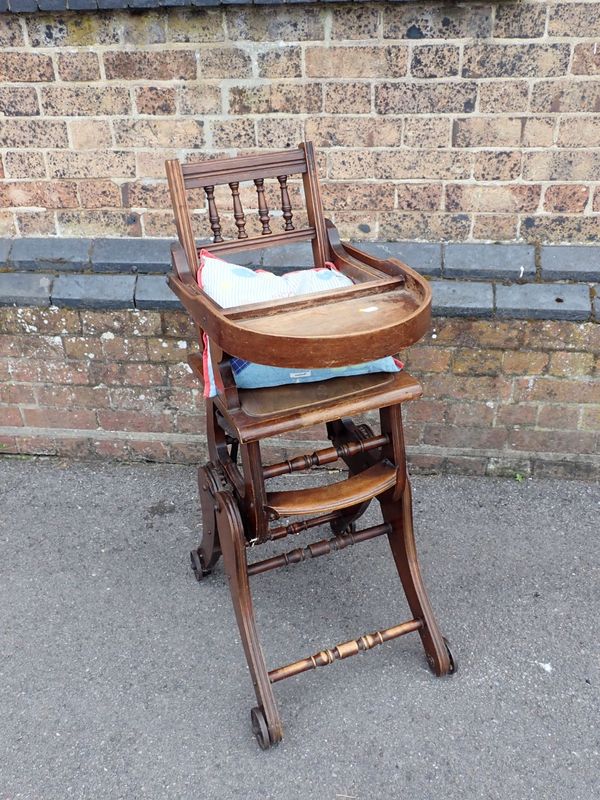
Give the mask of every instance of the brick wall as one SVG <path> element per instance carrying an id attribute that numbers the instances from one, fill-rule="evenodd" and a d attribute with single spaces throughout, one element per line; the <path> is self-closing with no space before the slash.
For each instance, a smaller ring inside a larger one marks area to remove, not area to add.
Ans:
<path id="1" fill-rule="evenodd" d="M 172 236 L 173 230 L 163 178 L 163 159 L 172 156 L 191 158 L 268 147 L 283 148 L 307 136 L 320 147 L 326 208 L 346 237 L 361 239 L 599 241 L 600 229 L 600 3 L 593 2 L 405 3 L 256 6 L 18 15 L 0 14 L 0 236 Z"/>
<path id="2" fill-rule="evenodd" d="M 184 361 L 189 348 L 195 348 L 193 332 L 185 312 L 124 310 L 117 311 L 0 307 L 0 446 L 3 453 L 15 453 L 197 463 L 205 457 L 203 402 L 198 384 Z M 600 324 L 549 320 L 485 320 L 436 317 L 431 333 L 404 355 L 408 368 L 424 382 L 425 398 L 407 405 L 409 451 L 413 470 L 600 478 Z M 323 438 L 323 431 L 310 429 L 265 447 L 267 461 L 312 449 Z"/>

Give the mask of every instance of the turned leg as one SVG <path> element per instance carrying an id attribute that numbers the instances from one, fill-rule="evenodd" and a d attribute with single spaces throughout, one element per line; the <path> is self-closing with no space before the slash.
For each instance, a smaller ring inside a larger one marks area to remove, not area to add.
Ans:
<path id="1" fill-rule="evenodd" d="M 434 674 L 441 676 L 454 671 L 454 664 L 448 647 L 438 627 L 421 575 L 414 536 L 411 487 L 406 470 L 406 463 L 400 404 L 380 411 L 382 433 L 387 433 L 390 438 L 390 444 L 384 448 L 383 456 L 388 458 L 398 466 L 398 478 L 396 489 L 392 489 L 380 498 L 383 520 L 391 525 L 391 531 L 388 538 L 400 579 L 413 617 L 422 620 L 424 624 L 419 631 L 428 662 Z"/>
<path id="2" fill-rule="evenodd" d="M 252 726 L 260 746 L 264 749 L 282 740 L 282 727 L 257 632 L 248 577 L 245 541 L 242 522 L 237 505 L 232 495 L 226 492 L 219 492 L 216 497 L 217 507 L 217 525 L 223 553 L 224 565 L 228 578 L 232 600 L 240 634 L 259 707 L 252 709 Z"/>

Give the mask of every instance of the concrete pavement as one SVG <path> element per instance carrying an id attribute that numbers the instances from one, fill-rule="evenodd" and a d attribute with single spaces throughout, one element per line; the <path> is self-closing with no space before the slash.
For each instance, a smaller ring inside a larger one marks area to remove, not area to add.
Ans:
<path id="1" fill-rule="evenodd" d="M 254 697 L 234 622 L 223 568 L 198 585 L 188 567 L 188 552 L 200 533 L 193 469 L 162 465 L 99 465 L 1 458 L 0 464 L 0 800 L 109 800 L 147 798 L 159 800 L 301 800 L 305 798 L 515 800 L 591 800 L 600 787 L 600 486 L 585 483 L 440 476 L 415 478 L 415 514 L 421 561 L 432 601 L 460 667 L 453 678 L 435 679 L 427 669 L 416 633 L 353 659 L 285 681 L 274 688 L 285 727 L 285 742 L 268 752 L 260 752 L 250 731 L 249 713 Z M 385 540 L 380 539 L 323 559 L 254 578 L 256 612 L 269 667 L 405 619 L 407 613 Z M 299 537 L 304 544 L 327 533 L 319 531 Z"/>

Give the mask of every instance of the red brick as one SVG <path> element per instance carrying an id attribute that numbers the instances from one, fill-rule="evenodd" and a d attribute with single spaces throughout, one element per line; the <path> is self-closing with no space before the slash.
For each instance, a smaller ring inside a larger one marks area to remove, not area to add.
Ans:
<path id="1" fill-rule="evenodd" d="M 167 445 L 158 441 L 143 441 L 132 439 L 128 443 L 129 453 L 133 460 L 141 460 L 151 462 L 165 462 L 169 461 L 169 450 Z"/>
<path id="2" fill-rule="evenodd" d="M 23 425 L 22 415 L 18 407 L 1 405 L 0 408 L 0 426 L 9 427 L 19 427 Z"/>
<path id="3" fill-rule="evenodd" d="M 594 355 L 590 353 L 559 352 L 552 353 L 550 360 L 549 374 L 559 376 L 572 377 L 592 375 L 594 370 Z M 599 387 L 599 398 L 600 396 L 600 385 Z"/>
<path id="4" fill-rule="evenodd" d="M 438 348 L 415 345 L 406 352 L 406 367 L 413 373 L 432 373 L 445 372 L 449 371 L 449 367 L 452 354 L 451 351 Z"/>
<path id="5" fill-rule="evenodd" d="M 584 430 L 596 431 L 600 432 L 600 406 L 595 407 L 591 406 L 592 407 L 582 408 L 581 427 Z"/>
<path id="6" fill-rule="evenodd" d="M 552 430 L 546 431 L 530 430 L 514 430 L 509 432 L 508 444 L 510 448 L 535 452 L 577 453 L 586 454 L 596 454 L 598 450 L 597 437 L 588 433 L 572 431 L 560 431 Z"/>
<path id="7" fill-rule="evenodd" d="M 109 407 L 109 396 L 107 388 L 95 386 L 68 386 L 42 385 L 36 387 L 35 391 L 37 402 L 40 406 L 56 407 L 65 409 L 76 408 L 88 408 Z"/>
<path id="8" fill-rule="evenodd" d="M 462 75 L 469 78 L 501 77 L 546 77 L 559 76 L 566 73 L 570 54 L 569 44 L 490 44 L 465 45 Z"/>
<path id="9" fill-rule="evenodd" d="M 436 400 L 420 399 L 419 401 L 410 403 L 403 407 L 405 416 L 414 422 L 428 422 L 430 423 L 437 422 L 441 423 L 446 421 L 446 410 L 449 404 Z"/>
<path id="10" fill-rule="evenodd" d="M 446 417 L 447 423 L 452 426 L 479 427 L 491 427 L 494 419 L 494 405 L 489 406 L 484 403 L 475 403 L 461 402 L 449 405 Z"/>
<path id="11" fill-rule="evenodd" d="M 64 121 L 40 119 L 0 119 L 0 141 L 3 147 L 28 149 L 33 148 L 55 148 L 68 147 L 68 138 L 66 125 Z"/>
<path id="12" fill-rule="evenodd" d="M 59 53 L 57 61 L 58 69 L 58 73 L 61 80 L 78 82 L 100 80 L 100 73 L 99 62 L 97 53 L 86 51 L 75 51 L 73 52 L 65 52 Z"/>
<path id="13" fill-rule="evenodd" d="M 69 358 L 89 361 L 98 358 L 102 358 L 102 344 L 99 338 L 90 336 L 80 336 L 76 337 L 66 336 L 63 339 L 65 352 Z"/>
<path id="14" fill-rule="evenodd" d="M 573 74 L 596 75 L 600 75 L 600 49 L 596 43 L 592 44 L 583 43 L 581 44 L 576 44 L 574 48 L 574 55 L 571 70 Z"/>
<path id="15" fill-rule="evenodd" d="M 152 86 L 146 86 L 135 89 L 135 96 L 136 106 L 138 114 L 163 115 L 167 115 L 176 113 L 176 89 Z"/>
<path id="16" fill-rule="evenodd" d="M 131 105 L 129 93 L 124 87 L 92 86 L 65 87 L 60 85 L 43 88 L 41 92 L 41 103 L 44 114 L 52 116 L 86 116 L 127 114 L 131 112 Z"/>
<path id="17" fill-rule="evenodd" d="M 442 188 L 441 184 L 397 184 L 396 188 L 397 194 L 397 208 L 401 210 L 434 211 L 441 208 L 442 193 Z"/>
<path id="18" fill-rule="evenodd" d="M 522 403 L 517 404 L 501 404 L 498 408 L 496 419 L 496 425 L 504 425 L 508 427 L 524 425 L 534 425 L 536 421 L 538 413 L 538 405 L 529 405 Z"/>
<path id="19" fill-rule="evenodd" d="M 492 429 L 477 427 L 452 427 L 448 425 L 426 425 L 423 437 L 423 443 L 441 447 L 458 447 L 468 449 L 499 449 L 505 444 L 507 433 L 502 429 Z"/>
<path id="20" fill-rule="evenodd" d="M 78 206 L 77 189 L 75 182 L 63 181 L 34 181 L 30 182 L 8 182 L 0 185 L 0 207 L 41 206 L 48 208 L 73 208 Z"/>
<path id="21" fill-rule="evenodd" d="M 574 479 L 593 481 L 597 481 L 600 477 L 600 470 L 596 464 L 590 462 L 577 460 L 569 460 L 562 458 L 558 461 L 554 461 L 547 459 L 535 459 L 533 462 L 533 473 L 535 478 Z"/>
<path id="22" fill-rule="evenodd" d="M 0 106 L 5 117 L 37 116 L 40 112 L 37 93 L 34 87 L 11 86 L 0 86 Z M 26 177 L 37 177 L 35 175 Z"/>
<path id="23" fill-rule="evenodd" d="M 11 405 L 37 405 L 36 397 L 34 387 L 29 384 L 8 383 L 8 374 L 5 383 L 0 379 L 0 403 Z"/>
<path id="24" fill-rule="evenodd" d="M 178 362 L 187 362 L 187 341 L 183 339 L 177 340 L 173 340 L 165 338 L 157 338 L 151 337 L 147 340 L 150 361 L 167 362 L 177 363 Z"/>
<path id="25" fill-rule="evenodd" d="M 235 79 L 250 78 L 252 74 L 252 64 L 250 55 L 244 50 L 230 46 L 220 48 L 213 48 L 206 50 L 199 49 L 199 74 L 202 79 L 218 78 L 223 79 Z"/>
<path id="26" fill-rule="evenodd" d="M 14 336 L 8 335 L 0 335 L 0 356 L 20 358 L 47 359 L 63 359 L 65 353 L 61 337 L 46 336 L 35 334 L 23 334 Z"/>
<path id="27" fill-rule="evenodd" d="M 587 203 L 590 191 L 588 187 L 579 185 L 565 184 L 567 185 L 555 185 L 547 187 L 544 196 L 544 208 L 546 211 L 562 213 L 579 213 L 583 212 Z"/>
<path id="28" fill-rule="evenodd" d="M 79 201 L 82 208 L 120 207 L 122 205 L 121 200 L 121 194 L 119 186 L 114 181 L 98 179 L 96 180 L 83 180 L 78 182 L 77 187 L 79 197 Z"/>
<path id="29" fill-rule="evenodd" d="M 24 45 L 25 43 L 21 26 L 21 19 L 19 14 L 8 14 L 4 13 L 0 19 L 0 46 L 11 47 L 18 47 Z"/>
<path id="30" fill-rule="evenodd" d="M 548 365 L 549 357 L 546 353 L 541 352 L 523 351 L 509 351 L 504 354 L 503 365 L 503 371 L 510 374 L 527 375 L 536 375 L 542 373 Z"/>
<path id="31" fill-rule="evenodd" d="M 452 139 L 453 147 L 507 147 L 520 145 L 522 126 L 520 118 L 502 117 L 467 117 L 456 119 L 453 124 Z"/>
<path id="32" fill-rule="evenodd" d="M 306 73 L 307 77 L 338 78 L 357 78 L 400 77 L 406 75 L 408 60 L 408 47 L 392 45 L 384 47 L 358 45 L 350 47 L 338 47 L 334 46 L 320 47 L 308 47 L 305 53 Z"/>
<path id="33" fill-rule="evenodd" d="M 446 209 L 450 211 L 524 212 L 537 210 L 542 188 L 537 185 L 527 185 L 511 186 L 465 185 L 451 184 L 446 187 Z"/>
<path id="34" fill-rule="evenodd" d="M 568 406 L 564 405 L 542 405 L 539 410 L 536 427 L 545 429 L 574 430 L 577 428 L 580 411 L 579 406 Z"/>
<path id="35" fill-rule="evenodd" d="M 23 412 L 24 423 L 26 426 L 43 428 L 93 429 L 97 428 L 96 412 L 90 409 L 70 409 L 38 408 L 23 408 Z"/>
<path id="36" fill-rule="evenodd" d="M 0 435 L 0 455 L 5 454 L 15 454 L 19 452 L 19 447 L 17 442 L 17 438 L 13 436 Z"/>
<path id="37" fill-rule="evenodd" d="M 594 404 L 600 403 L 600 387 L 597 381 L 592 380 L 573 381 L 550 377 L 528 378 L 517 379 L 515 390 L 515 399 L 527 401 L 545 401 L 559 403 L 571 403 Z"/>
<path id="38" fill-rule="evenodd" d="M 502 353 L 498 351 L 473 350 L 466 348 L 459 348 L 455 351 L 452 363 L 452 370 L 455 374 L 480 375 L 497 375 L 502 372 Z"/>
<path id="39" fill-rule="evenodd" d="M 192 80 L 196 78 L 196 59 L 194 51 L 190 50 L 150 51 L 135 50 L 137 51 L 109 51 L 104 54 L 104 62 L 107 80 L 117 79 L 129 81 L 146 79 L 154 81 L 159 80 Z"/>
<path id="40" fill-rule="evenodd" d="M 0 54 L 0 82 L 29 82 L 52 81 L 54 76 L 51 56 L 34 53 L 18 52 L 5 52 Z"/>
<path id="41" fill-rule="evenodd" d="M 163 413 L 156 413 L 152 414 L 121 410 L 115 411 L 100 409 L 98 412 L 98 419 L 99 425 L 103 430 L 150 432 L 169 432 L 175 430 L 174 421 L 174 417 L 171 412 Z"/>
<path id="42" fill-rule="evenodd" d="M 55 438 L 46 436 L 17 436 L 16 441 L 20 454 L 35 455 L 58 455 L 58 446 Z"/>
<path id="43" fill-rule="evenodd" d="M 24 358 L 26 359 L 12 359 L 9 363 L 9 368 L 13 380 L 26 383 L 33 382 L 65 384 L 88 384 L 89 376 L 86 366 L 75 363 L 62 363 L 58 361 L 44 361 Z"/>
<path id="44" fill-rule="evenodd" d="M 487 401 L 508 400 L 512 393 L 512 380 L 502 376 L 493 377 L 487 376 L 475 377 L 457 376 L 449 374 L 441 374 L 427 380 L 424 388 L 428 397 L 433 396 L 437 398 L 448 398 L 452 400 Z"/>
<path id="45" fill-rule="evenodd" d="M 125 310 L 121 311 L 81 311 L 81 322 L 84 334 L 100 335 L 103 341 L 110 341 L 110 334 L 129 336 L 138 336 L 145 337 L 160 334 L 162 330 L 161 316 L 159 312 L 151 311 L 144 311 Z"/>

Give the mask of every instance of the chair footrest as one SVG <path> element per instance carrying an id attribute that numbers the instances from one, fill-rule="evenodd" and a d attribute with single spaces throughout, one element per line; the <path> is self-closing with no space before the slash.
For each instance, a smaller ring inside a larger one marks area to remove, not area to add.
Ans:
<path id="1" fill-rule="evenodd" d="M 268 675 L 271 683 L 323 666 L 331 664 L 336 660 L 341 660 L 346 658 L 371 649 L 385 642 L 419 629 L 423 627 L 423 620 L 413 619 L 392 627 L 361 636 L 356 639 L 339 644 L 330 649 L 325 649 L 309 657 L 270 671 Z"/>
<path id="2" fill-rule="evenodd" d="M 274 519 L 285 516 L 324 513 L 343 509 L 369 500 L 395 485 L 397 476 L 397 467 L 387 462 L 379 462 L 360 473 L 340 482 L 320 487 L 268 493 L 265 508 Z"/>

